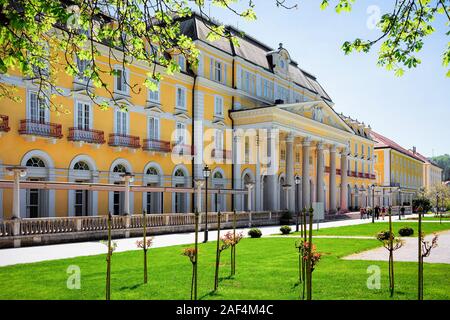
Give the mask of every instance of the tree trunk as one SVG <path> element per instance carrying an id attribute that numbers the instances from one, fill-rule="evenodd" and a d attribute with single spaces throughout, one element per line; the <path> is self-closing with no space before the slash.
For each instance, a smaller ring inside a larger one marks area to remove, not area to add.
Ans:
<path id="1" fill-rule="evenodd" d="M 111 213 L 109 213 L 108 216 L 108 244 L 107 248 L 108 246 L 107 260 L 106 258 L 107 263 L 107 267 L 106 284 L 106 300 L 110 300 L 110 291 L 111 271 Z"/>
<path id="2" fill-rule="evenodd" d="M 219 248 L 220 244 L 220 229 L 221 219 L 221 215 L 220 210 L 217 214 L 217 239 L 216 244 L 217 242 L 216 249 L 216 256 L 215 275 L 214 286 L 214 290 L 215 292 L 218 288 L 219 269 L 220 257 L 220 252 Z"/>
<path id="3" fill-rule="evenodd" d="M 198 226 L 199 214 L 197 210 L 196 209 L 195 216 L 195 258 L 193 267 L 194 291 L 194 300 L 197 300 L 197 276 L 198 254 Z"/>

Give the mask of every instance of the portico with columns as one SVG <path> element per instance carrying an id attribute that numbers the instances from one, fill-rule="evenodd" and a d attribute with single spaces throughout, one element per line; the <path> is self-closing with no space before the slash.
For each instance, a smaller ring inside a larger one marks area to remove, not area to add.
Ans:
<path id="1" fill-rule="evenodd" d="M 235 149 L 241 157 L 236 157 L 234 165 L 235 179 L 239 179 L 243 170 L 252 170 L 256 175 L 254 193 L 255 207 L 264 210 L 287 210 L 294 213 L 296 209 L 313 206 L 313 203 L 322 203 L 326 213 L 348 212 L 348 185 L 357 185 L 368 186 L 374 182 L 368 174 L 359 176 L 348 168 L 351 147 L 356 141 L 373 148 L 373 141 L 360 136 L 323 101 L 301 103 L 277 105 L 264 108 L 241 110 L 230 113 L 235 125 L 235 131 L 240 131 L 242 136 L 248 131 L 256 132 L 254 144 L 244 141 Z M 301 179 L 296 187 L 295 176 Z M 321 110 L 318 116 L 317 109 Z M 255 144 L 254 150 L 250 149 Z"/>

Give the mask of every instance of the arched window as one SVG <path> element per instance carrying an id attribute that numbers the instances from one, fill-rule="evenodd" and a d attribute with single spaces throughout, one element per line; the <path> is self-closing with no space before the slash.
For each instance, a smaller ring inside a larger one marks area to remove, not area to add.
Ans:
<path id="1" fill-rule="evenodd" d="M 78 161 L 80 162 L 75 163 L 74 168 L 74 170 L 85 170 L 89 171 L 90 170 L 89 166 L 86 162 L 82 161 Z"/>
<path id="2" fill-rule="evenodd" d="M 222 174 L 218 171 L 216 173 L 215 171 L 213 178 L 216 179 L 222 179 L 223 178 Z"/>
<path id="3" fill-rule="evenodd" d="M 29 167 L 45 167 L 45 165 L 43 161 L 39 158 L 35 157 L 31 157 L 26 163 L 26 166 Z"/>
<path id="4" fill-rule="evenodd" d="M 113 172 L 121 173 L 125 173 L 127 171 L 124 165 L 120 164 L 119 164 L 115 166 L 113 170 Z"/>
<path id="5" fill-rule="evenodd" d="M 178 169 L 175 173 L 174 176 L 177 177 L 184 177 L 184 173 L 182 169 Z"/>
<path id="6" fill-rule="evenodd" d="M 158 174 L 157 170 L 153 167 L 152 167 L 148 168 L 148 169 L 146 173 L 148 175 L 158 175 Z"/>

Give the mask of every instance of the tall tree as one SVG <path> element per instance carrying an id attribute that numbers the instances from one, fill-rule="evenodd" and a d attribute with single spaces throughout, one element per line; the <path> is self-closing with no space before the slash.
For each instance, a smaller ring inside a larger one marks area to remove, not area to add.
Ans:
<path id="1" fill-rule="evenodd" d="M 360 38 L 344 42 L 342 48 L 346 54 L 353 52 L 368 52 L 379 43 L 378 61 L 378 65 L 385 67 L 388 70 L 393 70 L 397 76 L 403 75 L 405 68 L 414 68 L 422 62 L 417 56 L 417 53 L 421 51 L 424 45 L 424 40 L 429 36 L 436 31 L 437 24 L 435 20 L 439 16 L 443 16 L 445 21 L 446 28 L 445 35 L 450 36 L 450 0 L 396 0 L 391 2 L 390 9 L 386 12 L 382 13 L 380 20 L 377 24 L 380 29 L 380 33 L 378 37 L 368 40 L 364 40 Z M 334 2 L 336 12 L 350 12 L 356 0 L 322 0 L 321 7 L 324 9 Z M 442 65 L 448 69 L 450 61 L 450 42 L 444 44 L 446 47 L 442 55 Z M 450 68 L 447 72 L 447 76 L 450 77 Z"/>
<path id="2" fill-rule="evenodd" d="M 33 79 L 38 88 L 38 98 L 48 101 L 51 110 L 65 111 L 64 106 L 55 103 L 52 97 L 63 92 L 57 85 L 57 78 L 62 69 L 70 75 L 77 75 L 86 79 L 86 92 L 93 102 L 103 108 L 113 105 L 127 108 L 115 98 L 106 80 L 107 76 L 118 74 L 113 64 L 127 65 L 137 62 L 147 63 L 153 68 L 143 83 L 130 83 L 125 78 L 125 85 L 133 92 L 138 93 L 145 87 L 155 91 L 161 78 L 158 64 L 169 74 L 181 70 L 174 56 L 181 53 L 195 69 L 197 62 L 198 50 L 190 37 L 182 33 L 179 20 L 191 15 L 194 8 L 204 19 L 210 19 L 204 9 L 207 4 L 204 0 L 0 0 L 0 96 L 18 100 L 12 87 L 4 83 L 9 73 L 19 71 L 24 77 Z M 432 23 L 438 14 L 450 21 L 450 0 L 396 0 L 391 11 L 383 14 L 379 23 L 382 34 L 376 39 L 367 41 L 360 39 L 345 42 L 342 49 L 347 53 L 358 51 L 367 52 L 376 44 L 381 41 L 378 64 L 394 70 L 398 76 L 404 73 L 404 67 L 414 68 L 421 62 L 415 55 L 424 46 L 424 39 L 436 30 Z M 210 0 L 213 5 L 230 11 L 242 18 L 252 20 L 256 19 L 254 0 Z M 237 37 L 222 25 L 208 24 L 210 41 L 225 36 L 238 46 Z M 334 2 L 336 12 L 349 11 L 356 0 L 321 0 L 322 9 Z M 296 8 L 298 0 L 274 0 L 275 6 L 288 9 Z M 448 67 L 450 60 L 450 43 L 448 43 L 442 59 L 443 66 Z M 105 54 L 108 62 L 100 64 L 97 58 Z M 101 97 L 89 87 L 99 87 L 103 92 Z"/>
<path id="3" fill-rule="evenodd" d="M 450 180 L 450 155 L 448 154 L 438 156 L 430 158 L 432 160 L 438 164 L 439 166 L 443 168 L 443 177 L 444 181 L 446 181 Z"/>

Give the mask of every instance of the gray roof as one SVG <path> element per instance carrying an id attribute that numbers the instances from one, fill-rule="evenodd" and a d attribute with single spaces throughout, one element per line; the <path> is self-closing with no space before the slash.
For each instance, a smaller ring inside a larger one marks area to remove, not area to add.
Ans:
<path id="1" fill-rule="evenodd" d="M 271 54 L 278 51 L 266 45 L 254 38 L 231 26 L 226 26 L 228 31 L 238 38 L 239 46 L 234 46 L 229 39 L 223 38 L 213 41 L 206 40 L 210 30 L 207 26 L 218 25 L 204 17 L 201 17 L 197 12 L 190 17 L 180 21 L 181 32 L 189 36 L 194 40 L 200 40 L 210 45 L 215 48 L 233 56 L 237 56 L 253 64 L 261 67 L 272 73 L 273 69 Z M 313 75 L 301 69 L 295 61 L 291 61 L 289 68 L 289 74 L 292 80 L 300 86 L 320 95 L 324 99 L 331 101 L 329 96 Z"/>

